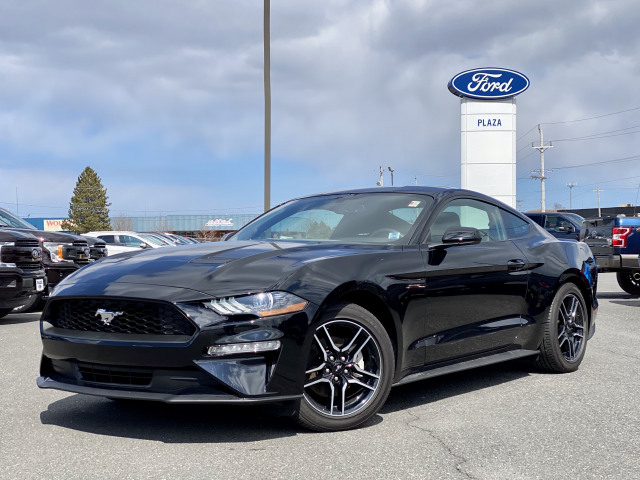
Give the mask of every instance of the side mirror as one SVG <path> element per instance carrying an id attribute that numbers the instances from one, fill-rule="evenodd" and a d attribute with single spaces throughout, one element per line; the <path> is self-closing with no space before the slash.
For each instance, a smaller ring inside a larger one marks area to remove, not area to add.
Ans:
<path id="1" fill-rule="evenodd" d="M 481 242 L 482 238 L 482 234 L 478 229 L 469 227 L 453 227 L 446 230 L 442 238 L 442 243 L 431 247 L 436 248 L 446 248 L 451 246 L 466 245 L 473 245 Z"/>
<path id="2" fill-rule="evenodd" d="M 221 237 L 220 240 L 221 241 L 226 241 L 230 239 L 233 235 L 236 232 L 234 231 L 230 232 L 228 232 Z"/>
<path id="3" fill-rule="evenodd" d="M 142 249 L 144 249 L 148 247 L 148 244 L 143 242 L 144 243 L 142 243 L 138 246 Z"/>

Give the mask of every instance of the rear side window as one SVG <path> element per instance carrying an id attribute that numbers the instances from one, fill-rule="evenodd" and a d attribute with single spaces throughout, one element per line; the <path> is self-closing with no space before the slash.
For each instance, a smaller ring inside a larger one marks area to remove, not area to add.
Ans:
<path id="1" fill-rule="evenodd" d="M 115 236 L 113 235 L 102 235 L 97 238 L 103 239 L 102 240 L 107 244 L 115 244 Z"/>
<path id="2" fill-rule="evenodd" d="M 530 230 L 530 224 L 524 220 L 519 217 L 508 212 L 504 210 L 501 210 L 502 219 L 503 219 L 504 226 L 508 239 L 520 238 L 525 236 L 529 234 Z"/>

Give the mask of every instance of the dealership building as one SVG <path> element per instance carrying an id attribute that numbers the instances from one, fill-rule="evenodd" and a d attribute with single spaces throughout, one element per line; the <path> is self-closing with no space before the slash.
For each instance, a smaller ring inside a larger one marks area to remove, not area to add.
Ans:
<path id="1" fill-rule="evenodd" d="M 258 214 L 234 213 L 236 214 L 182 215 L 150 216 L 136 217 L 117 217 L 111 218 L 112 229 L 142 232 L 149 232 L 156 231 L 169 232 L 196 238 L 216 239 L 228 232 L 237 230 L 245 225 L 258 216 Z M 67 218 L 24 218 L 24 220 L 32 224 L 38 229 L 48 231 L 63 231 L 61 224 Z"/>

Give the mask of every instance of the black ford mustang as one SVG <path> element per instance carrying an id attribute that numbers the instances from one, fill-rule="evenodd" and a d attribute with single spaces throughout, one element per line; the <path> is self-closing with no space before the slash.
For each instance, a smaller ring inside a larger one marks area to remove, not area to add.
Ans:
<path id="1" fill-rule="evenodd" d="M 276 207 L 235 233 L 229 241 L 164 249 L 143 250 L 105 258 L 65 279 L 50 298 L 40 320 L 44 349 L 38 386 L 119 399 L 135 399 L 171 402 L 245 403 L 273 402 L 288 406 L 302 424 L 315 430 L 339 430 L 358 426 L 380 410 L 392 386 L 464 369 L 531 355 L 542 369 L 557 372 L 575 371 L 584 357 L 587 341 L 595 330 L 597 272 L 590 250 L 584 243 L 558 241 L 525 216 L 486 196 L 465 190 L 419 187 L 400 187 L 335 192 L 297 199 Z"/>

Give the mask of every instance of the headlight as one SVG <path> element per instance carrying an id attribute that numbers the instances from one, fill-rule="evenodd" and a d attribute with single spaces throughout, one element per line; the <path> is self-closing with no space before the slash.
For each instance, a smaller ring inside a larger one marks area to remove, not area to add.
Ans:
<path id="1" fill-rule="evenodd" d="M 64 252 L 65 247 L 69 247 L 72 246 L 72 243 L 64 243 L 48 242 L 44 242 L 43 247 L 48 251 L 53 262 L 66 262 L 73 263 L 73 260 L 68 260 L 63 258 Z"/>
<path id="2" fill-rule="evenodd" d="M 265 317 L 301 311 L 307 306 L 308 302 L 290 293 L 276 291 L 244 296 L 215 299 L 204 304 L 204 306 L 213 310 L 218 314 L 227 316 L 232 315 L 255 315 L 261 317 Z"/>

